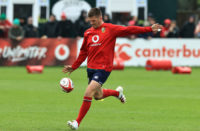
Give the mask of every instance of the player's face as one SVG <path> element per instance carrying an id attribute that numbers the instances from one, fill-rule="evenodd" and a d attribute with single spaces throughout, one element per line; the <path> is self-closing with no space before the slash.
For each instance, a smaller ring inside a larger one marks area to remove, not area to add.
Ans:
<path id="1" fill-rule="evenodd" d="M 102 16 L 96 17 L 98 16 L 92 16 L 94 17 L 90 17 L 88 18 L 90 23 L 93 28 L 99 28 L 97 27 L 101 26 L 102 22 Z"/>

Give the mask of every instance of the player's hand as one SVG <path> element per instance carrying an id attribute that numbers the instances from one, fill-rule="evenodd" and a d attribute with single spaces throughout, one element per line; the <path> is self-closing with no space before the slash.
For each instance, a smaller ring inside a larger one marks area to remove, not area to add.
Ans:
<path id="1" fill-rule="evenodd" d="M 154 24 L 151 26 L 153 34 L 154 33 L 156 33 L 161 31 L 163 27 L 162 25 L 155 23 L 157 24 Z"/>
<path id="2" fill-rule="evenodd" d="M 69 75 L 74 71 L 71 65 L 66 65 L 65 67 L 64 65 L 63 72 L 65 73 L 69 73 Z"/>

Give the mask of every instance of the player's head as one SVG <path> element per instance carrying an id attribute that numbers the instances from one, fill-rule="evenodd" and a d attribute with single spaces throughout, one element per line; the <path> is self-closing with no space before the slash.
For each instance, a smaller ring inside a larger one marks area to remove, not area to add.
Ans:
<path id="1" fill-rule="evenodd" d="M 101 26 L 102 22 L 103 23 L 101 10 L 98 8 L 93 8 L 89 11 L 88 16 L 88 18 L 92 27 L 95 28 L 99 28 L 97 27 Z"/>

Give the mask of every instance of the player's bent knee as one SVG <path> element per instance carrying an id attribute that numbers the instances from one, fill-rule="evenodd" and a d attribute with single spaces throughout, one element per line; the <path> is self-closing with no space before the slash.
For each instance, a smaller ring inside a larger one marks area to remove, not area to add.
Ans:
<path id="1" fill-rule="evenodd" d="M 95 88 L 89 87 L 88 87 L 85 92 L 85 96 L 91 97 L 94 96 L 95 92 L 96 92 Z"/>
<path id="2" fill-rule="evenodd" d="M 96 92 L 99 92 L 99 87 L 100 89 L 101 85 L 95 81 L 92 81 L 88 86 L 85 93 L 85 96 L 91 97 L 96 96 Z"/>
<path id="3" fill-rule="evenodd" d="M 96 100 L 101 100 L 102 98 L 102 93 L 101 95 L 98 91 L 98 93 L 95 93 L 94 98 Z"/>

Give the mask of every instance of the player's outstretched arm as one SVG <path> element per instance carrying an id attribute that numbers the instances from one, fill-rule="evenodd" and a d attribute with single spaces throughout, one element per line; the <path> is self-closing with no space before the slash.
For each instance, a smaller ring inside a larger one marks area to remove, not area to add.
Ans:
<path id="1" fill-rule="evenodd" d="M 157 32 L 161 31 L 162 27 L 162 25 L 158 24 L 154 24 L 154 25 L 146 27 L 136 26 L 124 26 L 116 25 L 112 25 L 113 35 L 115 35 L 117 37 L 122 37 L 134 34 L 142 34 L 150 32 L 158 33 Z"/>
<path id="2" fill-rule="evenodd" d="M 79 56 L 78 57 L 75 62 L 71 65 L 65 65 L 63 69 L 64 74 L 65 73 L 69 73 L 69 75 L 81 65 L 83 61 L 87 58 L 87 39 L 84 33 L 84 38 L 82 46 L 80 50 Z"/>
<path id="3" fill-rule="evenodd" d="M 71 65 L 66 65 L 65 67 L 64 65 L 63 72 L 65 73 L 69 73 L 69 75 L 74 71 Z"/>
<path id="4" fill-rule="evenodd" d="M 71 71 L 71 72 L 75 70 L 84 62 L 88 55 L 87 52 L 87 39 L 84 33 L 84 37 L 82 46 L 80 50 L 80 52 L 77 59 L 76 60 L 72 65 L 68 65 L 64 67 L 64 71 L 65 70 L 69 72 Z"/>

